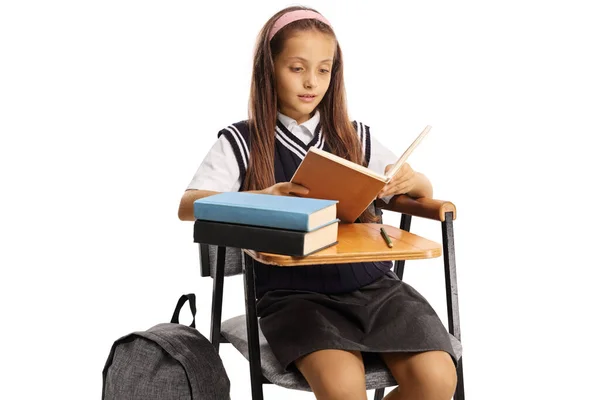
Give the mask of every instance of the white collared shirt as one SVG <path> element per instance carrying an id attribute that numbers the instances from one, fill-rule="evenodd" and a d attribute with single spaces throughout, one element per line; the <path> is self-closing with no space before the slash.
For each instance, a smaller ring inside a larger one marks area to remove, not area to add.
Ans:
<path id="1" fill-rule="evenodd" d="M 206 155 L 187 188 L 192 189 L 220 192 L 239 191 L 242 183 L 239 167 L 232 147 L 225 135 L 221 135 Z M 297 124 L 297 121 L 279 112 L 276 117 L 293 134 L 304 143 L 308 144 L 314 137 L 316 128 L 320 121 L 320 114 L 318 109 L 313 117 L 301 124 Z M 380 174 L 384 174 L 386 165 L 395 163 L 398 158 L 394 153 L 375 139 L 371 133 L 371 154 L 368 168 Z M 384 198 L 387 202 L 391 196 Z"/>
<path id="2" fill-rule="evenodd" d="M 297 121 L 292 118 L 285 115 L 280 112 L 277 113 L 277 117 L 280 122 L 292 133 L 305 144 L 308 144 L 313 138 L 315 134 L 316 129 L 320 121 L 320 112 L 317 110 L 313 116 L 308 120 L 301 124 L 297 124 Z"/>

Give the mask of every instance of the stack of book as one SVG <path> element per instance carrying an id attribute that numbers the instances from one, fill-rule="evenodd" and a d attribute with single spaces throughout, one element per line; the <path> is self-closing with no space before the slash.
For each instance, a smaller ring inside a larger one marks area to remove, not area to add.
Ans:
<path id="1" fill-rule="evenodd" d="M 333 200 L 271 195 L 243 192 L 225 192 L 195 200 L 194 205 L 195 224 L 194 229 L 194 242 L 231 247 L 256 250 L 256 251 L 295 256 L 305 256 L 331 246 L 337 244 L 338 226 L 340 221 L 337 217 L 337 201 Z"/>

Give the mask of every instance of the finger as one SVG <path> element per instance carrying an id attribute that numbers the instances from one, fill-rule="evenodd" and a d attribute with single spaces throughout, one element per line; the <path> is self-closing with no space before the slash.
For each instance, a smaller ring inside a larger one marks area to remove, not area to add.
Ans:
<path id="1" fill-rule="evenodd" d="M 405 171 L 400 170 L 397 174 L 393 176 L 389 183 L 397 184 L 401 182 L 405 181 L 411 178 L 411 175 Z"/>
<path id="2" fill-rule="evenodd" d="M 388 188 L 384 190 L 382 190 L 378 196 L 379 198 L 384 197 L 390 196 L 391 195 L 404 194 L 408 192 L 409 185 L 405 183 L 406 184 L 399 184 L 391 186 Z"/>
<path id="3" fill-rule="evenodd" d="M 409 192 L 412 189 L 412 185 L 410 183 L 406 183 L 406 184 L 401 185 L 396 189 L 396 193 L 399 194 L 405 194 Z"/>
<path id="4" fill-rule="evenodd" d="M 394 189 L 392 188 L 388 188 L 390 189 L 383 190 L 378 194 L 378 198 L 386 197 L 394 193 Z"/>
<path id="5" fill-rule="evenodd" d="M 390 190 L 390 189 L 394 187 L 395 186 L 391 183 L 393 182 L 391 181 L 383 187 L 378 194 L 378 198 L 385 197 L 386 195 Z"/>
<path id="6" fill-rule="evenodd" d="M 401 180 L 397 180 L 399 181 L 395 182 L 394 187 L 396 190 L 402 187 L 409 185 L 411 179 L 407 177 L 406 177 Z"/>
<path id="7" fill-rule="evenodd" d="M 288 188 L 289 192 L 291 192 L 301 194 L 305 194 L 305 195 L 309 193 L 309 190 L 305 187 L 301 185 L 293 183 L 290 182 L 290 184 Z"/>

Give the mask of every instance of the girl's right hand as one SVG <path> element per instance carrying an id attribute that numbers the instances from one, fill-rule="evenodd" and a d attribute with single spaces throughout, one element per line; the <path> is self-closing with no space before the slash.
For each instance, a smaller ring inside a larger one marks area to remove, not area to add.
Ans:
<path id="1" fill-rule="evenodd" d="M 293 193 L 298 194 L 307 195 L 309 192 L 309 190 L 303 186 L 294 183 L 288 182 L 281 182 L 257 192 L 259 193 L 272 195 L 291 196 Z"/>

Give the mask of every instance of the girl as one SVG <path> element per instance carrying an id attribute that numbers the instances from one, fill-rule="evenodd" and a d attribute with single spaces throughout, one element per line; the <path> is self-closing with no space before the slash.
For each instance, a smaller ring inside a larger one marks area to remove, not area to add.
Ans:
<path id="1" fill-rule="evenodd" d="M 363 357 L 381 356 L 400 385 L 384 399 L 451 399 L 456 386 L 455 359 L 448 334 L 435 312 L 423 297 L 391 271 L 392 262 L 371 262 L 287 268 L 270 267 L 256 262 L 257 309 L 261 329 L 276 356 L 286 370 L 297 368 L 307 380 L 317 399 L 367 399 Z M 206 156 L 181 199 L 179 217 L 183 220 L 193 220 L 193 201 L 223 191 L 247 191 L 276 195 L 310 194 L 308 189 L 289 182 L 310 146 L 316 146 L 379 172 L 385 172 L 397 158 L 370 135 L 369 127 L 348 118 L 345 99 L 342 52 L 329 22 L 314 10 L 302 7 L 289 7 L 277 13 L 265 24 L 258 37 L 254 58 L 248 120 L 235 123 L 219 132 L 217 141 Z M 432 188 L 428 178 L 406 164 L 378 196 L 385 199 L 393 195 L 404 194 L 414 197 L 432 197 Z M 357 222 L 380 222 L 372 206 L 362 214 Z"/>

